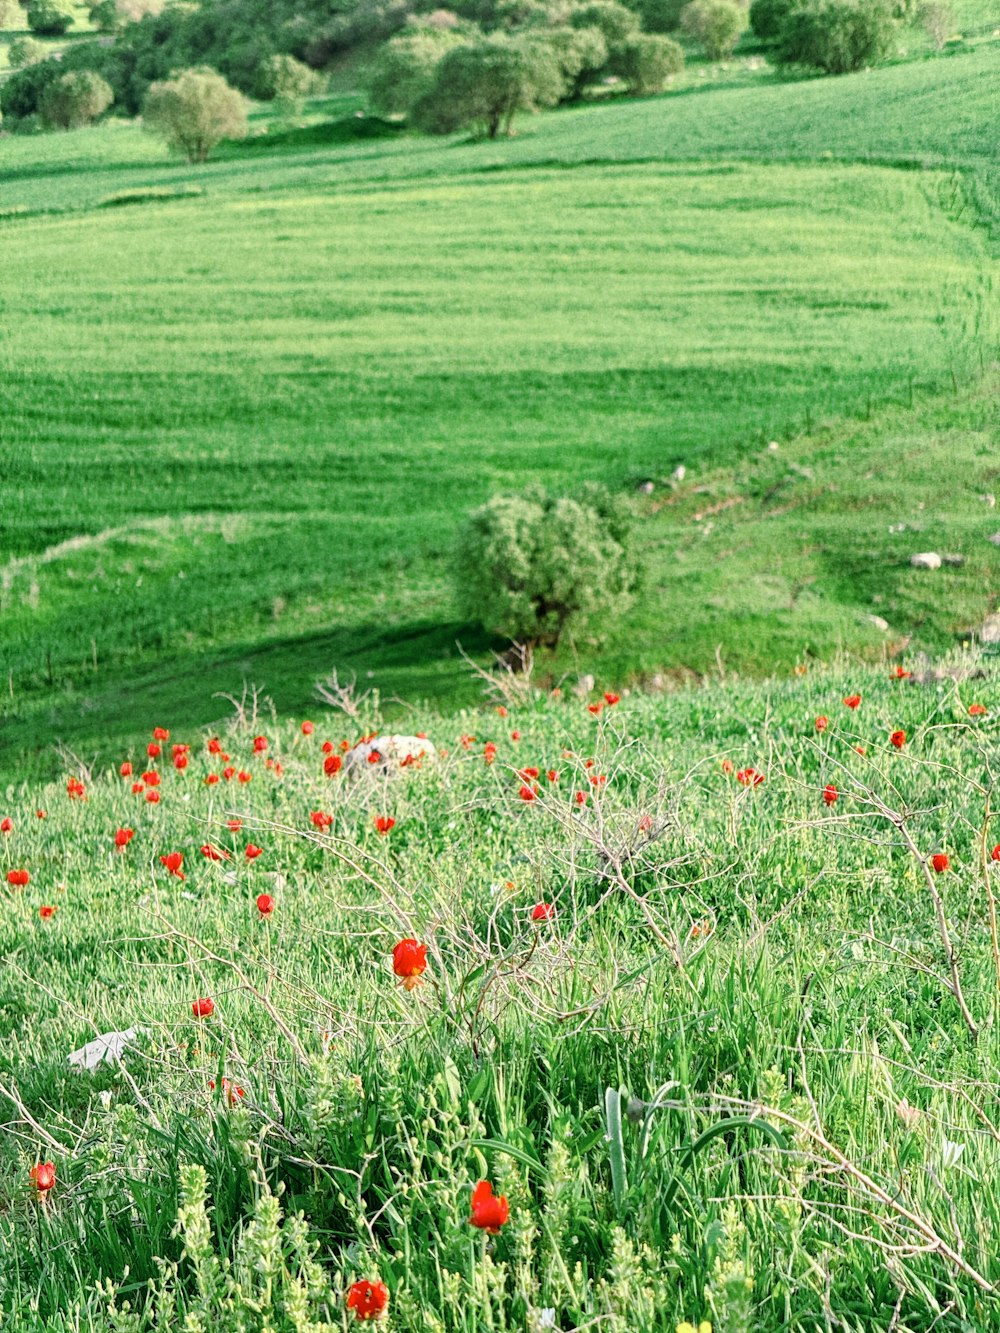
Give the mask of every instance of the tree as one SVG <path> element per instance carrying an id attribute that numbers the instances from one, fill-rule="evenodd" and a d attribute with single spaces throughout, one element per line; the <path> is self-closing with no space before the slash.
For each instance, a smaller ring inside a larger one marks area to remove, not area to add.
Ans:
<path id="1" fill-rule="evenodd" d="M 710 60 L 721 60 L 730 56 L 746 26 L 747 18 L 746 11 L 732 0 L 692 0 L 681 12 L 681 27 L 701 45 Z"/>
<path id="2" fill-rule="evenodd" d="M 89 125 L 114 103 L 112 87 L 99 75 L 89 70 L 67 72 L 47 85 L 39 100 L 39 112 L 43 125 L 47 128 L 72 129 Z"/>
<path id="3" fill-rule="evenodd" d="M 45 44 L 30 37 L 25 36 L 14 39 L 8 47 L 8 60 L 12 69 L 22 69 L 46 59 L 49 54 L 50 48 Z"/>
<path id="4" fill-rule="evenodd" d="M 576 28 L 567 26 L 555 26 L 533 30 L 528 34 L 532 40 L 544 42 L 553 53 L 567 88 L 574 96 L 580 95 L 588 84 L 594 82 L 605 69 L 608 61 L 608 46 L 600 29 L 595 27 Z"/>
<path id="5" fill-rule="evenodd" d="M 165 7 L 165 0 L 92 0 L 88 6 L 92 23 L 102 32 L 117 32 L 127 24 L 139 22 L 143 18 L 160 14 Z"/>
<path id="6" fill-rule="evenodd" d="M 214 147 L 222 140 L 244 138 L 248 132 L 247 99 L 215 71 L 204 66 L 185 70 L 172 79 L 152 84 L 147 95 L 143 113 L 144 126 L 165 140 L 171 147 L 183 152 L 189 162 L 204 162 Z"/>
<path id="7" fill-rule="evenodd" d="M 485 629 L 527 644 L 555 645 L 563 634 L 628 607 L 639 583 L 639 572 L 633 547 L 633 512 L 629 503 L 597 486 L 588 486 L 574 497 L 555 497 L 537 487 L 518 495 L 497 495 L 472 514 L 457 547 L 455 566 L 456 585 L 463 614 L 482 623 Z"/>
<path id="8" fill-rule="evenodd" d="M 28 24 L 32 31 L 43 36 L 58 36 L 64 34 L 69 28 L 75 19 L 75 9 L 70 0 L 31 0 L 27 7 L 27 16 Z"/>
<path id="9" fill-rule="evenodd" d="M 391 39 L 382 46 L 368 71 L 367 89 L 370 106 L 379 114 L 388 116 L 408 114 L 419 101 L 429 93 L 434 84 L 438 65 L 446 53 L 463 40 L 448 29 L 434 30 L 423 29 L 407 31 Z"/>
<path id="10" fill-rule="evenodd" d="M 811 0 L 790 12 L 783 25 L 775 54 L 779 64 L 813 67 L 829 74 L 843 74 L 879 63 L 891 48 L 897 26 L 886 4 L 881 0 Z"/>
<path id="11" fill-rule="evenodd" d="M 430 133 L 450 133 L 467 126 L 479 127 L 492 140 L 502 131 L 509 135 L 516 111 L 554 104 L 562 97 L 565 86 L 555 55 L 546 44 L 525 39 L 495 35 L 458 46 L 447 53 L 438 65 L 433 86 L 413 109 L 414 121 Z"/>
<path id="12" fill-rule="evenodd" d="M 937 51 L 942 51 L 955 27 L 954 13 L 949 4 L 940 2 L 940 0 L 931 0 L 923 4 L 918 12 L 918 19 L 932 40 Z"/>
<path id="13" fill-rule="evenodd" d="M 687 0 L 638 0 L 636 7 L 641 19 L 643 30 L 652 33 L 668 33 L 676 31 L 680 24 L 680 14 Z"/>
<path id="14" fill-rule="evenodd" d="M 630 38 L 640 32 L 640 19 L 632 10 L 614 0 L 589 0 L 589 3 L 576 6 L 571 12 L 569 18 L 571 26 L 582 29 L 596 28 L 601 31 L 609 48 Z"/>
<path id="15" fill-rule="evenodd" d="M 683 51 L 676 42 L 665 36 L 640 33 L 613 47 L 609 64 L 610 71 L 625 83 L 630 93 L 637 96 L 653 94 L 662 90 L 667 80 L 681 71 L 684 63 Z"/>
<path id="16" fill-rule="evenodd" d="M 304 99 L 317 90 L 320 81 L 318 75 L 307 65 L 288 54 L 274 54 L 259 64 L 254 91 L 259 100 L 273 101 L 280 112 L 291 115 L 300 115 Z"/>

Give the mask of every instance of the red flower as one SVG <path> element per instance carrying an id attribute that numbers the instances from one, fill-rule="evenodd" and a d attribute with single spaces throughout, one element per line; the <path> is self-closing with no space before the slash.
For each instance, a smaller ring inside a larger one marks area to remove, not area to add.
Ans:
<path id="1" fill-rule="evenodd" d="M 505 1196 L 495 1196 L 490 1182 L 482 1179 L 474 1189 L 472 1196 L 472 1210 L 469 1220 L 472 1225 L 495 1235 L 508 1220 L 509 1214 L 509 1205 Z"/>
<path id="2" fill-rule="evenodd" d="M 309 736 L 313 734 L 315 729 L 313 721 L 304 720 L 301 725 L 301 733 L 306 736 Z"/>
<path id="3" fill-rule="evenodd" d="M 521 734 L 519 730 L 513 730 L 510 734 L 512 741 L 517 742 L 521 739 Z"/>
<path id="4" fill-rule="evenodd" d="M 235 774 L 236 770 L 231 766 L 227 766 L 222 771 L 222 776 L 226 782 L 231 781 Z"/>
<path id="5" fill-rule="evenodd" d="M 46 920 L 51 919 L 57 910 L 57 906 L 43 905 L 39 909 L 39 914 L 42 920 Z"/>
<path id="6" fill-rule="evenodd" d="M 502 705 L 498 706 L 496 710 L 498 715 L 502 718 L 506 718 L 508 715 L 508 709 Z"/>
<path id="7" fill-rule="evenodd" d="M 537 798 L 537 792 L 533 787 L 526 784 L 521 784 L 519 791 L 519 798 L 525 802 L 534 802 Z"/>
<path id="8" fill-rule="evenodd" d="M 473 735 L 467 734 L 462 734 L 459 739 L 460 743 L 465 750 L 468 751 L 477 738 Z"/>
<path id="9" fill-rule="evenodd" d="M 853 747 L 856 752 L 860 755 L 865 756 L 867 752 L 866 747 L 859 744 Z"/>
<path id="10" fill-rule="evenodd" d="M 262 854 L 263 849 L 251 842 L 246 845 L 245 852 L 246 861 L 253 861 Z"/>
<path id="11" fill-rule="evenodd" d="M 215 785 L 219 783 L 221 777 L 216 773 L 209 773 L 204 780 L 205 785 Z"/>
<path id="12" fill-rule="evenodd" d="M 222 1092 L 223 1096 L 228 1103 L 230 1107 L 237 1105 L 240 1099 L 245 1098 L 245 1092 L 241 1087 L 232 1083 L 227 1077 L 223 1077 L 222 1082 Z M 214 1091 L 216 1087 L 216 1083 L 214 1079 L 209 1079 L 209 1086 L 210 1090 Z"/>
<path id="13" fill-rule="evenodd" d="M 995 862 L 1000 862 L 1000 844 L 997 844 L 993 849 L 991 855 L 991 860 Z"/>
<path id="14" fill-rule="evenodd" d="M 934 871 L 939 874 L 947 871 L 950 867 L 950 859 L 947 854 L 939 853 L 931 856 L 931 865 Z"/>
<path id="15" fill-rule="evenodd" d="M 144 790 L 144 786 L 142 782 L 136 782 L 132 784 L 132 794 L 138 794 Z"/>
<path id="16" fill-rule="evenodd" d="M 25 869 L 10 869 L 7 873 L 7 881 L 12 887 L 19 888 L 26 887 L 30 881 L 30 873 Z"/>
<path id="17" fill-rule="evenodd" d="M 861 694 L 853 694 L 843 698 L 843 704 L 849 709 L 853 711 L 857 709 L 861 702 Z"/>
<path id="18" fill-rule="evenodd" d="M 589 779 L 591 786 L 597 789 L 601 789 L 605 787 L 607 780 L 606 775 L 601 774 L 599 775 L 591 775 Z"/>
<path id="19" fill-rule="evenodd" d="M 275 899 L 271 894 L 263 893 L 256 898 L 256 905 L 261 917 L 267 917 L 272 914 L 276 905 Z"/>
<path id="20" fill-rule="evenodd" d="M 177 771 L 182 771 L 187 768 L 189 761 L 188 755 L 185 753 L 179 753 L 173 757 L 173 765 Z"/>
<path id="21" fill-rule="evenodd" d="M 559 773 L 555 770 L 549 770 L 546 771 L 546 776 L 549 782 L 553 784 L 557 783 L 559 779 Z"/>
<path id="22" fill-rule="evenodd" d="M 53 1188 L 56 1182 L 56 1172 L 53 1162 L 39 1163 L 32 1167 L 29 1173 L 29 1177 L 38 1196 L 44 1196 Z"/>
<path id="23" fill-rule="evenodd" d="M 595 716 L 600 714 L 604 706 L 603 702 L 597 702 L 588 704 L 588 711 Z"/>
<path id="24" fill-rule="evenodd" d="M 319 811 L 312 811 L 310 814 L 311 821 L 315 827 L 321 831 L 325 831 L 332 825 L 333 817 L 325 812 Z"/>
<path id="25" fill-rule="evenodd" d="M 229 859 L 229 853 L 216 848 L 211 843 L 207 843 L 201 846 L 200 851 L 205 858 L 214 861 L 219 861 L 223 859 Z"/>
<path id="26" fill-rule="evenodd" d="M 818 716 L 815 721 L 815 728 L 817 732 L 822 732 L 826 730 L 829 724 L 828 718 L 825 716 Z"/>
<path id="27" fill-rule="evenodd" d="M 608 706 L 615 706 L 620 700 L 620 695 L 610 692 L 605 692 L 603 697 L 605 702 Z"/>
<path id="28" fill-rule="evenodd" d="M 147 745 L 147 755 L 151 758 L 159 758 L 162 752 L 162 748 L 159 744 L 152 742 Z"/>
<path id="29" fill-rule="evenodd" d="M 389 1291 L 383 1282 L 377 1280 L 373 1282 L 365 1281 L 355 1282 L 348 1290 L 345 1302 L 347 1309 L 353 1310 L 358 1320 L 376 1319 L 382 1315 L 388 1306 Z"/>
<path id="30" fill-rule="evenodd" d="M 737 771 L 736 776 L 738 782 L 742 785 L 748 787 L 756 787 L 762 784 L 765 780 L 765 776 L 751 766 Z"/>
<path id="31" fill-rule="evenodd" d="M 894 679 L 899 680 L 909 678 L 913 675 L 911 672 L 905 669 L 901 665 L 897 665 L 893 672 L 889 676 L 890 681 Z"/>
<path id="32" fill-rule="evenodd" d="M 83 783 L 78 779 L 74 777 L 70 777 L 67 781 L 67 792 L 70 799 L 85 799 L 85 788 Z"/>
<path id="33" fill-rule="evenodd" d="M 266 751 L 269 743 L 267 738 L 261 735 L 254 738 L 253 743 L 253 749 L 254 753 L 262 753 Z"/>
<path id="34" fill-rule="evenodd" d="M 988 710 L 983 704 L 975 703 L 970 705 L 968 711 L 969 715 L 973 717 L 987 716 Z"/>
<path id="35" fill-rule="evenodd" d="M 540 902 L 534 906 L 531 915 L 531 920 L 536 922 L 543 921 L 549 921 L 553 919 L 555 915 L 555 909 L 553 904 L 546 902 Z"/>
<path id="36" fill-rule="evenodd" d="M 325 760 L 323 766 L 325 775 L 332 777 L 341 770 L 343 761 L 341 755 L 334 753 L 330 753 Z"/>
<path id="37" fill-rule="evenodd" d="M 157 787 L 160 783 L 160 775 L 156 770 L 151 770 L 142 774 L 142 780 L 144 784 L 150 787 Z"/>
<path id="38" fill-rule="evenodd" d="M 484 746 L 484 760 L 487 765 L 491 765 L 494 763 L 497 751 L 497 747 L 495 743 L 489 742 Z"/>
<path id="39" fill-rule="evenodd" d="M 832 784 L 828 784 L 823 791 L 823 800 L 828 807 L 833 805 L 837 802 L 839 795 L 837 787 Z"/>
<path id="40" fill-rule="evenodd" d="M 727 757 L 721 763 L 721 770 L 724 774 L 729 775 L 733 773 L 735 767 L 733 761 Z"/>
<path id="41" fill-rule="evenodd" d="M 47 812 L 42 809 L 37 809 L 35 813 L 37 818 L 42 819 L 47 818 Z"/>
<path id="42" fill-rule="evenodd" d="M 145 798 L 148 803 L 159 803 L 160 799 L 160 793 L 158 789 L 148 789 Z"/>
<path id="43" fill-rule="evenodd" d="M 134 836 L 134 830 L 129 827 L 122 827 L 117 830 L 114 836 L 115 846 L 122 851 L 127 846 Z"/>
<path id="44" fill-rule="evenodd" d="M 243 784 L 249 783 L 252 779 L 252 774 L 241 769 L 237 774 L 237 778 L 240 783 Z"/>
<path id="45" fill-rule="evenodd" d="M 523 781 L 527 781 L 537 779 L 540 775 L 540 770 L 536 767 L 528 767 L 519 771 L 519 776 Z"/>
<path id="46" fill-rule="evenodd" d="M 183 862 L 183 854 L 179 852 L 174 852 L 160 857 L 161 862 L 172 876 L 173 875 L 184 881 L 185 876 L 182 870 Z"/>
<path id="47" fill-rule="evenodd" d="M 120 776 L 124 778 L 131 777 L 133 773 L 133 765 L 129 760 L 122 763 L 120 770 Z"/>
<path id="48" fill-rule="evenodd" d="M 890 742 L 897 750 L 901 750 L 905 744 L 906 738 L 906 732 L 903 730 L 896 730 L 891 733 Z"/>
<path id="49" fill-rule="evenodd" d="M 374 825 L 378 833 L 383 836 L 387 835 L 395 825 L 396 821 L 394 817 L 386 816 L 376 816 L 374 819 Z"/>
<path id="50" fill-rule="evenodd" d="M 577 791 L 574 798 L 577 805 L 581 806 L 585 804 L 588 798 L 588 793 L 584 791 Z"/>
<path id="51" fill-rule="evenodd" d="M 191 1008 L 193 1015 L 197 1018 L 206 1018 L 211 1016 L 214 1012 L 215 1007 L 214 1002 L 210 997 L 201 997 L 192 1002 Z"/>
<path id="52" fill-rule="evenodd" d="M 242 827 L 242 818 L 234 818 L 227 821 L 227 826 L 230 831 L 233 832 L 239 831 Z"/>
<path id="53" fill-rule="evenodd" d="M 154 729 L 152 733 L 154 740 L 164 741 L 169 739 L 170 733 L 168 729 L 157 726 Z"/>
<path id="54" fill-rule="evenodd" d="M 5 817 L 0 823 L 0 833 L 9 834 L 13 831 L 14 827 L 13 822 L 9 817 Z"/>
<path id="55" fill-rule="evenodd" d="M 427 966 L 427 946 L 412 938 L 404 938 L 393 948 L 393 970 L 396 976 L 400 978 L 405 988 L 411 991 L 418 983 Z"/>
<path id="56" fill-rule="evenodd" d="M 215 755 L 221 754 L 222 747 L 219 738 L 215 737 L 210 739 L 207 743 L 207 749 L 210 754 Z"/>
<path id="57" fill-rule="evenodd" d="M 189 753 L 190 749 L 189 745 L 185 743 L 174 743 L 171 748 L 173 757 L 175 758 L 179 755 Z"/>

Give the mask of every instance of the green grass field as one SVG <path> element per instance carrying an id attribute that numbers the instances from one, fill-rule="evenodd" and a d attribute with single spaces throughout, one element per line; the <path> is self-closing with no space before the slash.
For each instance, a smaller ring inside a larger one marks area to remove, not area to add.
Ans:
<path id="1" fill-rule="evenodd" d="M 173 729 L 157 763 L 136 746 L 133 775 L 68 767 L 54 787 L 26 790 L 0 807 L 2 871 L 27 871 L 0 914 L 3 1136 L 0 1140 L 0 1311 L 25 1333 L 135 1333 L 228 1327 L 277 1333 L 348 1327 L 345 1293 L 356 1279 L 386 1283 L 393 1329 L 474 1332 L 593 1326 L 646 1333 L 708 1318 L 717 1333 L 844 1328 L 856 1333 L 997 1330 L 998 1125 L 997 966 L 991 945 L 997 685 L 973 655 L 953 658 L 954 679 L 921 684 L 859 667 L 766 685 L 721 683 L 663 698 L 635 695 L 595 716 L 574 699 L 409 719 L 443 754 L 390 775 L 365 763 L 360 777 L 324 776 L 322 744 L 380 726 L 365 700 L 356 719 L 317 714 L 311 736 L 261 710 L 221 729 L 225 755 L 209 754 L 205 734 Z M 126 1061 L 80 1071 L 66 1057 L 102 1033 L 135 1029 Z M 483 1178 L 509 1200 L 510 1218 L 493 1238 L 469 1225 L 471 1190 Z M 423 984 L 407 991 L 393 975 L 392 948 L 406 936 L 428 946 Z M 56 1184 L 38 1199 L 28 1176 L 34 1162 L 53 1163 Z M 740 785 L 729 766 L 763 773 L 759 787 Z M 182 771 L 169 761 L 178 740 L 192 746 Z M 215 780 L 227 760 L 251 780 Z M 205 996 L 215 1012 L 196 1020 L 190 1006 Z M 183 883 L 162 864 L 180 852 Z M 305 1219 L 277 1228 L 276 1208 Z M 238 1255 L 227 1277 L 218 1255 Z M 116 829 L 135 835 L 116 851 Z"/>

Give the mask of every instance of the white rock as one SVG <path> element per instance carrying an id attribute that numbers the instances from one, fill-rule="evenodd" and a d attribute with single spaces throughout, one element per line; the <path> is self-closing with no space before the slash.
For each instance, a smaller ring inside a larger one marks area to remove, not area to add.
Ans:
<path id="1" fill-rule="evenodd" d="M 936 570 L 941 568 L 942 562 L 940 555 L 934 552 L 926 552 L 912 555 L 910 559 L 911 567 L 932 570 Z"/>
<path id="2" fill-rule="evenodd" d="M 399 768 L 408 767 L 416 762 L 435 761 L 438 757 L 436 748 L 432 742 L 425 738 L 396 734 L 378 736 L 354 746 L 344 757 L 344 769 L 349 772 L 376 771 L 382 773 Z"/>
<path id="3" fill-rule="evenodd" d="M 889 630 L 889 623 L 882 617 L 875 614 L 869 614 L 866 618 L 867 622 L 879 630 L 884 632 Z"/>
<path id="4" fill-rule="evenodd" d="M 686 473 L 686 467 L 682 464 L 677 466 L 671 475 L 671 480 L 675 483 L 681 483 L 685 479 Z"/>

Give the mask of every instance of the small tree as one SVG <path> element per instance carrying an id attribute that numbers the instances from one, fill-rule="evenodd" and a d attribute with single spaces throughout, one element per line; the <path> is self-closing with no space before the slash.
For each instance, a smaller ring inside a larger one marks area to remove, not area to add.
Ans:
<path id="1" fill-rule="evenodd" d="M 595 27 L 575 28 L 567 26 L 554 26 L 540 29 L 531 33 L 532 39 L 546 43 L 553 53 L 568 91 L 575 95 L 580 95 L 585 87 L 596 79 L 606 69 L 608 58 L 608 47 L 601 30 Z"/>
<path id="2" fill-rule="evenodd" d="M 420 127 L 432 133 L 450 133 L 467 126 L 479 127 L 491 140 L 501 132 L 509 135 L 517 110 L 556 104 L 563 94 L 565 85 L 554 53 L 546 44 L 529 40 L 493 36 L 462 45 L 448 52 L 438 65 L 434 85 L 413 109 L 414 119 Z"/>
<path id="3" fill-rule="evenodd" d="M 101 76 L 89 70 L 67 72 L 46 86 L 39 100 L 39 112 L 43 125 L 48 128 L 73 129 L 89 125 L 111 105 L 114 99 L 111 87 Z"/>
<path id="4" fill-rule="evenodd" d="M 931 0 L 922 5 L 918 13 L 919 21 L 932 40 L 937 51 L 942 51 L 955 27 L 954 13 L 949 4 L 940 2 L 940 0 Z"/>
<path id="5" fill-rule="evenodd" d="M 610 71 L 625 83 L 630 93 L 639 96 L 660 92 L 669 78 L 680 72 L 684 63 L 683 51 L 679 45 L 668 37 L 652 34 L 638 34 L 613 48 L 609 64 Z"/>
<path id="6" fill-rule="evenodd" d="M 41 36 L 58 36 L 64 34 L 69 28 L 75 19 L 75 9 L 70 0 L 31 0 L 27 7 L 27 16 L 28 24 L 32 31 Z"/>
<path id="7" fill-rule="evenodd" d="M 92 23 L 101 31 L 110 33 L 119 31 L 128 24 L 138 22 L 147 16 L 160 14 L 165 6 L 165 0 L 93 0 L 88 6 Z"/>
<path id="8" fill-rule="evenodd" d="M 319 84 L 319 77 L 310 67 L 289 54 L 274 54 L 259 64 L 253 92 L 260 100 L 273 101 L 279 113 L 292 116 L 299 115 L 306 98 L 316 91 Z"/>
<path id="9" fill-rule="evenodd" d="M 681 27 L 701 45 L 710 60 L 722 60 L 731 55 L 747 23 L 747 12 L 732 0 L 693 0 L 681 12 Z"/>
<path id="10" fill-rule="evenodd" d="M 14 69 L 22 69 L 46 59 L 50 52 L 50 48 L 45 44 L 33 38 L 25 36 L 17 38 L 11 42 L 8 48 L 8 58 L 10 66 Z"/>
<path id="11" fill-rule="evenodd" d="M 151 84 L 142 113 L 145 127 L 165 140 L 169 146 L 183 152 L 189 162 L 204 162 L 220 140 L 244 138 L 248 132 L 248 100 L 213 69 L 205 67 L 186 69 L 170 80 Z"/>
<path id="12" fill-rule="evenodd" d="M 455 565 L 456 585 L 464 613 L 488 629 L 522 643 L 555 645 L 566 630 L 582 628 L 599 617 L 627 608 L 639 582 L 632 538 L 633 512 L 627 502 L 591 485 L 574 497 L 555 497 L 540 489 L 495 497 L 472 514 L 458 545 Z"/>
<path id="13" fill-rule="evenodd" d="M 640 19 L 633 10 L 614 0 L 589 0 L 589 3 L 577 5 L 568 16 L 571 26 L 582 29 L 596 28 L 601 31 L 609 48 L 626 41 L 640 31 Z"/>
<path id="14" fill-rule="evenodd" d="M 775 55 L 780 64 L 814 67 L 830 74 L 840 74 L 854 71 L 879 63 L 890 51 L 897 27 L 884 0 L 811 0 L 791 11 L 783 25 Z"/>
<path id="15" fill-rule="evenodd" d="M 409 31 L 391 39 L 382 46 L 368 71 L 367 89 L 370 105 L 379 115 L 406 115 L 433 87 L 438 66 L 445 54 L 463 40 L 448 29 L 425 30 Z"/>

